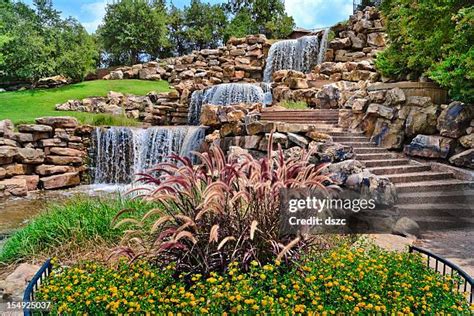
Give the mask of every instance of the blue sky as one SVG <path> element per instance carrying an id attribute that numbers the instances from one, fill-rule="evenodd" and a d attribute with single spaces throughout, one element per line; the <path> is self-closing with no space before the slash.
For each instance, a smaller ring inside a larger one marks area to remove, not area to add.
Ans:
<path id="1" fill-rule="evenodd" d="M 310 28 L 316 28 L 330 26 L 340 21 L 347 19 L 352 11 L 352 0 L 285 0 L 285 6 L 288 13 L 293 16 L 298 27 Z M 113 0 L 53 0 L 53 4 L 57 10 L 62 11 L 63 16 L 72 16 L 79 20 L 86 28 L 90 32 L 94 32 L 100 23 L 105 12 L 105 5 Z M 190 0 L 174 0 L 173 3 L 179 7 L 189 4 Z M 214 3 L 227 2 L 220 0 L 204 0 L 205 2 Z M 23 0 L 26 4 L 31 4 L 33 0 Z"/>

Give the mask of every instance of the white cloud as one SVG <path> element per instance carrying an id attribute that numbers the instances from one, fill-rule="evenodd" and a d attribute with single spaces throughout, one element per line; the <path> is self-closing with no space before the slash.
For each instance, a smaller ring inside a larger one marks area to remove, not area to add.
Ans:
<path id="1" fill-rule="evenodd" d="M 352 12 L 352 0 L 287 0 L 285 2 L 285 6 L 287 13 L 293 17 L 297 26 L 311 29 L 330 26 L 342 20 L 347 19 Z"/>
<path id="2" fill-rule="evenodd" d="M 104 0 L 96 2 L 83 4 L 80 9 L 82 18 L 81 21 L 83 25 L 89 33 L 95 32 L 102 21 L 105 14 L 105 10 L 106 6 L 109 1 Z"/>

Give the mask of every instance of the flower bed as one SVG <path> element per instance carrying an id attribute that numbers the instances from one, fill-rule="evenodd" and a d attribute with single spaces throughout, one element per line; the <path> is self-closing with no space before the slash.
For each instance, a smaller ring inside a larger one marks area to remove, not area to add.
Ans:
<path id="1" fill-rule="evenodd" d="M 52 300 L 53 312 L 69 312 L 90 314 L 148 312 L 162 314 L 167 312 L 190 314 L 199 313 L 224 314 L 228 313 L 267 314 L 285 311 L 290 313 L 319 314 L 344 312 L 383 313 L 430 313 L 441 312 L 458 314 L 469 313 L 469 307 L 464 297 L 456 291 L 458 281 L 449 277 L 443 277 L 425 266 L 420 257 L 412 254 L 388 252 L 374 247 L 365 249 L 341 247 L 318 256 L 310 256 L 299 265 L 292 268 L 278 262 L 261 266 L 254 260 L 248 272 L 242 272 L 237 263 L 232 263 L 226 272 L 221 274 L 213 272 L 205 276 L 198 274 L 175 274 L 173 265 L 162 271 L 141 260 L 131 265 L 122 262 L 116 269 L 93 263 L 83 263 L 73 267 L 56 270 L 36 295 L 38 300 Z"/>

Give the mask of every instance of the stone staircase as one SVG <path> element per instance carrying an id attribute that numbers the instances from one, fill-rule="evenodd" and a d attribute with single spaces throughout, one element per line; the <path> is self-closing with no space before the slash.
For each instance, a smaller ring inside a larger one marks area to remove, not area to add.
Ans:
<path id="1" fill-rule="evenodd" d="M 337 126 L 338 110 L 303 110 L 263 111 L 261 120 L 291 123 L 316 124 L 317 130 L 332 135 L 334 142 L 353 147 L 355 158 L 364 164 L 374 174 L 387 177 L 395 184 L 398 194 L 398 207 L 401 216 L 408 216 L 418 222 L 421 227 L 430 227 L 434 224 L 448 228 L 463 224 L 458 220 L 467 218 L 470 225 L 474 223 L 472 217 L 474 206 L 474 185 L 472 181 L 457 179 L 452 171 L 435 171 L 430 163 L 422 163 L 408 158 L 401 153 L 392 152 L 384 148 L 380 148 L 361 132 L 349 131 Z"/>
<path id="2" fill-rule="evenodd" d="M 339 114 L 338 110 L 294 110 L 267 110 L 262 110 L 261 117 L 261 121 L 283 122 L 288 123 L 315 124 L 322 125 L 321 127 L 333 128 L 338 122 Z"/>
<path id="3" fill-rule="evenodd" d="M 355 158 L 364 164 L 372 173 L 389 178 L 396 185 L 398 196 L 398 202 L 397 206 L 401 216 L 407 216 L 417 221 L 421 227 L 430 227 L 445 228 L 463 225 L 462 221 L 472 217 L 474 206 L 474 185 L 472 181 L 456 179 L 454 173 L 450 171 L 435 171 L 430 163 L 423 163 L 407 158 L 402 153 L 395 153 L 379 147 L 361 132 L 340 132 L 335 125 L 337 132 L 329 132 L 334 141 L 348 146 L 352 146 L 355 154 Z M 467 224 L 472 223 L 468 220 Z"/>

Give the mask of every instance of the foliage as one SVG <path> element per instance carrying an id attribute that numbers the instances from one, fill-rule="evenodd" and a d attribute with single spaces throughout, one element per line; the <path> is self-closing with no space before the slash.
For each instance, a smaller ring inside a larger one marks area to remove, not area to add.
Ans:
<path id="1" fill-rule="evenodd" d="M 166 26 L 167 20 L 166 13 L 166 9 L 163 1 L 157 0 L 121 0 L 107 5 L 106 12 L 103 22 L 99 27 L 97 31 L 100 41 L 107 56 L 109 65 L 127 65 L 135 64 L 141 61 L 144 54 L 152 60 L 161 55 L 167 42 L 166 38 L 167 32 Z"/>
<path id="2" fill-rule="evenodd" d="M 170 41 L 173 46 L 173 53 L 179 55 L 190 53 L 194 50 L 198 50 L 217 47 L 223 44 L 223 36 L 224 30 L 227 24 L 227 17 L 224 8 L 221 4 L 216 4 L 212 5 L 198 0 L 191 0 L 190 5 L 183 8 L 182 10 L 172 6 L 169 12 L 170 20 L 169 26 L 170 34 Z"/>
<path id="3" fill-rule="evenodd" d="M 474 11 L 474 5 L 468 8 L 462 9 L 453 18 L 456 24 L 455 33 L 451 43 L 443 46 L 443 59 L 434 65 L 428 75 L 443 86 L 450 88 L 451 95 L 456 99 L 471 103 L 474 103 Z"/>
<path id="4" fill-rule="evenodd" d="M 141 221 L 122 219 L 117 225 L 132 223 L 137 227 L 126 232 L 121 246 L 114 254 L 126 254 L 133 260 L 144 257 L 163 266 L 175 261 L 177 271 L 192 271 L 207 274 L 212 271 L 224 271 L 230 262 L 236 261 L 247 267 L 253 259 L 260 263 L 268 262 L 277 256 L 288 262 L 298 259 L 310 245 L 311 239 L 306 236 L 283 234 L 279 229 L 279 196 L 281 188 L 313 188 L 328 193 L 333 187 L 328 177 L 320 175 L 320 171 L 325 165 L 318 167 L 308 162 L 311 152 L 304 154 L 301 159 L 291 158 L 286 161 L 280 148 L 277 159 L 273 159 L 270 145 L 267 157 L 258 160 L 247 154 L 231 154 L 226 158 L 220 147 L 214 146 L 204 153 L 196 153 L 201 161 L 201 165 L 193 165 L 188 158 L 173 156 L 179 163 L 161 163 L 149 174 L 144 174 L 141 180 L 146 186 L 145 200 L 159 203 L 163 206 L 146 214 Z M 151 228 L 143 223 L 150 218 L 154 218 Z"/>
<path id="5" fill-rule="evenodd" d="M 73 116 L 86 123 L 93 122 L 98 114 L 74 112 L 55 111 L 55 105 L 73 99 L 81 99 L 92 96 L 106 96 L 109 91 L 113 91 L 138 95 L 144 95 L 151 91 L 164 92 L 169 91 L 169 87 L 168 82 L 164 81 L 128 80 L 96 80 L 73 84 L 57 88 L 47 89 L 38 89 L 21 91 L 7 92 L 0 93 L 0 120 L 5 119 L 10 119 L 15 123 L 33 123 L 34 119 L 43 116 L 51 116 L 66 115 Z"/>
<path id="6" fill-rule="evenodd" d="M 86 247 L 90 244 L 100 240 L 106 243 L 114 244 L 120 240 L 123 230 L 111 227 L 111 222 L 115 214 L 120 210 L 124 208 L 130 209 L 132 215 L 139 217 L 143 215 L 145 211 L 153 207 L 146 203 L 118 198 L 92 198 L 78 197 L 66 202 L 53 205 L 32 220 L 23 228 L 14 233 L 6 242 L 0 252 L 0 262 L 8 262 L 32 258 L 39 255 L 44 256 L 55 253 L 64 257 L 66 249 L 74 249 Z M 56 252 L 61 249 L 60 254 Z"/>
<path id="7" fill-rule="evenodd" d="M 241 36 L 243 29 L 249 30 L 255 33 L 254 30 L 258 30 L 258 33 L 264 34 L 269 38 L 284 38 L 291 33 L 295 25 L 293 18 L 286 14 L 285 9 L 284 1 L 280 0 L 229 0 L 226 7 L 234 14 L 234 18 L 229 25 L 226 34 L 227 37 L 234 36 Z"/>
<path id="8" fill-rule="evenodd" d="M 424 75 L 428 76 L 449 89 L 453 98 L 468 101 L 472 100 L 472 45 L 473 7 L 470 0 L 440 0 L 435 4 L 429 0 L 408 1 L 404 0 L 387 0 L 382 2 L 381 8 L 386 20 L 386 27 L 390 42 L 390 46 L 383 52 L 378 55 L 376 63 L 378 69 L 383 75 L 401 79 L 407 76 L 414 78 Z"/>
<path id="9" fill-rule="evenodd" d="M 54 10 L 50 0 L 34 0 L 35 10 L 20 2 L 12 3 L 8 1 L 0 1 L 0 8 L 0 49 L 0 72 L 4 78 L 10 78 L 14 80 L 35 81 L 40 78 L 60 74 L 75 80 L 82 80 L 87 73 L 95 69 L 98 58 L 97 46 L 93 37 L 89 35 L 80 23 L 73 18 L 61 19 L 60 12 Z"/>
<path id="10" fill-rule="evenodd" d="M 95 126 L 138 126 L 142 123 L 132 118 L 129 118 L 124 115 L 100 114 L 92 116 L 88 116 L 80 119 L 81 123 L 84 124 Z"/>
<path id="11" fill-rule="evenodd" d="M 140 260 L 131 266 L 122 262 L 116 269 L 89 262 L 80 264 L 70 268 L 58 268 L 40 289 L 36 298 L 42 301 L 52 301 L 53 313 L 93 314 L 122 314 L 154 312 L 158 314 L 205 314 L 220 315 L 229 313 L 245 315 L 302 314 L 398 314 L 469 314 L 469 307 L 465 298 L 457 292 L 457 278 L 444 277 L 427 267 L 416 254 L 388 252 L 377 248 L 368 249 L 352 248 L 347 245 L 327 252 L 317 257 L 311 256 L 298 267 L 290 268 L 278 262 L 261 265 L 253 261 L 250 270 L 245 272 L 238 263 L 232 263 L 226 273 L 213 273 L 206 277 L 199 274 L 182 274 L 176 278 L 173 264 L 162 270 Z"/>
<path id="12" fill-rule="evenodd" d="M 308 105 L 306 102 L 302 101 L 292 101 L 286 100 L 282 102 L 281 101 L 280 105 L 288 109 L 308 109 Z"/>

